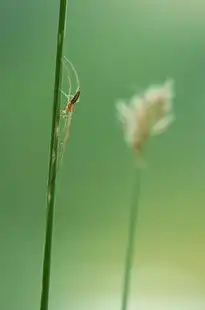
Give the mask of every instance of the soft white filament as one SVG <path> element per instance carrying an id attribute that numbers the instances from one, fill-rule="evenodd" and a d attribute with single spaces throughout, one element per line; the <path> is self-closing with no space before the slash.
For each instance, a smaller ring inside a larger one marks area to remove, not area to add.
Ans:
<path id="1" fill-rule="evenodd" d="M 140 95 L 135 95 L 127 102 L 123 100 L 117 102 L 117 109 L 119 118 L 123 125 L 124 130 L 125 138 L 128 144 L 132 147 L 138 152 L 141 151 L 149 136 L 152 135 L 160 134 L 167 130 L 167 129 L 175 119 L 172 102 L 174 97 L 173 86 L 173 80 L 167 80 L 164 84 L 151 86 Z"/>

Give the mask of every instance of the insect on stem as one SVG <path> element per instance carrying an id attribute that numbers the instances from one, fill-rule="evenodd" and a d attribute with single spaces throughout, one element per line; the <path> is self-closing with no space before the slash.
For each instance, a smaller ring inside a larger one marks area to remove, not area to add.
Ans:
<path id="1" fill-rule="evenodd" d="M 74 105 L 78 102 L 81 94 L 80 90 L 80 86 L 79 79 L 77 72 L 70 60 L 69 60 L 64 56 L 62 60 L 65 69 L 66 69 L 69 87 L 69 92 L 67 95 L 62 89 L 60 90 L 63 96 L 67 99 L 65 104 L 66 104 L 65 108 L 61 111 L 60 115 L 61 119 L 65 121 L 64 123 L 63 138 L 60 142 L 59 145 L 58 166 L 60 166 L 62 162 L 63 157 L 66 144 L 68 140 L 70 132 L 70 128 L 73 110 Z M 77 86 L 76 90 L 74 94 L 75 95 L 71 95 L 72 91 L 72 82 L 70 76 L 70 72 L 67 66 L 69 64 L 75 75 Z"/>

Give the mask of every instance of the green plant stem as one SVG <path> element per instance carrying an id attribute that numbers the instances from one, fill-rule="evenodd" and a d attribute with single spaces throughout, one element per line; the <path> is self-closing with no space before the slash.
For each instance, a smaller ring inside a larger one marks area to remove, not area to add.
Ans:
<path id="1" fill-rule="evenodd" d="M 62 63 L 61 65 L 64 39 L 66 19 L 67 0 L 60 0 L 59 23 L 58 27 L 57 44 L 56 64 L 55 73 L 54 95 L 53 108 L 52 125 L 51 134 L 50 151 L 49 174 L 48 180 L 47 199 L 47 209 L 46 230 L 44 250 L 43 270 L 42 283 L 41 301 L 40 310 L 48 310 L 49 291 L 50 285 L 51 254 L 52 244 L 53 224 L 54 212 L 55 194 L 56 172 L 57 168 L 58 148 L 58 142 L 59 136 L 58 136 L 60 117 L 60 90 L 62 78 Z"/>
<path id="2" fill-rule="evenodd" d="M 135 236 L 137 223 L 138 209 L 139 200 L 140 188 L 140 174 L 136 173 L 136 180 L 134 186 L 134 196 L 131 208 L 130 215 L 129 225 L 128 240 L 126 255 L 125 264 L 124 278 L 123 289 L 122 297 L 121 310 L 127 310 L 128 306 L 129 297 L 130 291 L 131 273 L 133 265 L 134 254 L 135 240 Z M 139 169 L 138 172 L 140 172 Z"/>

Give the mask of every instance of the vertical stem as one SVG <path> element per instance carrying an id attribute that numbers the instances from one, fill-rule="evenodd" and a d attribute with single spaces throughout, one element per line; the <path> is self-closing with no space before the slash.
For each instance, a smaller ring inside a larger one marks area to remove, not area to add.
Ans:
<path id="1" fill-rule="evenodd" d="M 52 244 L 53 225 L 54 211 L 55 194 L 56 172 L 57 168 L 58 146 L 58 133 L 60 118 L 60 94 L 59 90 L 61 86 L 62 74 L 62 67 L 61 63 L 62 57 L 63 47 L 65 31 L 66 18 L 67 0 L 60 0 L 59 20 L 57 40 L 56 66 L 55 71 L 54 97 L 53 104 L 52 128 L 51 131 L 50 154 L 49 171 L 48 183 L 47 196 L 47 209 L 46 230 L 44 250 L 43 270 L 42 283 L 41 301 L 40 310 L 48 310 L 48 306 L 50 283 L 51 252 Z"/>
<path id="2" fill-rule="evenodd" d="M 140 175 L 137 174 L 136 179 L 139 182 L 135 182 L 134 190 L 134 197 L 131 208 L 130 215 L 129 227 L 128 238 L 128 242 L 127 247 L 125 264 L 124 279 L 123 288 L 122 299 L 121 310 L 128 310 L 128 304 L 130 291 L 131 273 L 133 265 L 134 253 L 135 239 L 135 235 L 137 223 L 138 207 L 139 202 L 140 186 Z M 136 185 L 137 188 L 135 188 Z"/>

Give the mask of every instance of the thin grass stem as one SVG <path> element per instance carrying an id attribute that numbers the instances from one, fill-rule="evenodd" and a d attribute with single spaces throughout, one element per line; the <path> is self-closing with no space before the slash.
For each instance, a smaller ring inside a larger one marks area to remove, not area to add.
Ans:
<path id="1" fill-rule="evenodd" d="M 128 305 L 130 294 L 131 273 L 133 265 L 134 256 L 135 240 L 135 236 L 137 223 L 138 211 L 139 200 L 140 190 L 140 169 L 135 169 L 137 170 L 136 174 L 136 178 L 134 184 L 134 195 L 131 208 L 129 224 L 128 241 L 126 253 L 125 266 L 123 282 L 122 301 L 121 306 L 121 310 L 128 310 Z"/>
<path id="2" fill-rule="evenodd" d="M 44 249 L 43 271 L 42 282 L 41 302 L 40 306 L 40 310 L 48 310 L 49 297 L 51 264 L 52 237 L 53 233 L 54 206 L 55 200 L 56 174 L 57 167 L 59 131 L 60 113 L 60 92 L 62 77 L 62 60 L 63 46 L 65 34 L 66 17 L 67 5 L 67 0 L 60 0 L 59 21 L 57 39 L 57 48 L 56 59 L 55 78 L 54 91 L 53 108 L 52 125 L 51 134 L 50 151 L 49 174 L 48 178 L 47 199 L 46 231 Z"/>

